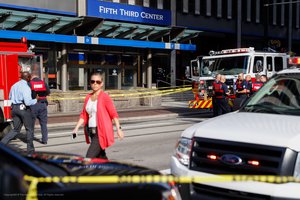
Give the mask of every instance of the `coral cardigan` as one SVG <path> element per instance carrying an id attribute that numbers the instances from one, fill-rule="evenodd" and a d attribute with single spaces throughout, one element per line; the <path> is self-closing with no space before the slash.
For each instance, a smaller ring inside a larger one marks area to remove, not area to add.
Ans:
<path id="1" fill-rule="evenodd" d="M 114 143 L 114 132 L 113 128 L 112 119 L 117 118 L 119 117 L 112 100 L 107 93 L 101 91 L 98 96 L 97 109 L 97 117 L 96 121 L 99 141 L 99 143 L 102 149 L 105 149 L 110 146 Z M 84 104 L 83 109 L 80 115 L 80 118 L 84 119 L 84 122 L 85 126 L 84 131 L 86 142 L 88 145 L 90 142 L 90 140 L 86 127 L 88 127 L 88 123 L 89 117 L 88 113 L 86 111 L 86 106 L 88 101 L 92 94 L 93 93 L 91 93 L 86 96 Z"/>

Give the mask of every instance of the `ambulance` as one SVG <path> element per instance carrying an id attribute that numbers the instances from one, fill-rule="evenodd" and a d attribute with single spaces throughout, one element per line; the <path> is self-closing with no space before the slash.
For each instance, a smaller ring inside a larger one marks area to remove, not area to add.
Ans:
<path id="1" fill-rule="evenodd" d="M 277 72 L 288 67 L 288 63 L 289 55 L 285 53 L 279 53 L 272 51 L 258 51 L 251 47 L 248 48 L 227 49 L 220 51 L 210 51 L 208 56 L 200 56 L 190 62 L 190 74 L 192 82 L 192 90 L 194 94 L 194 99 L 189 102 L 189 108 L 196 108 L 203 109 L 212 108 L 212 103 L 213 87 L 212 85 L 216 74 L 221 74 L 226 76 L 226 84 L 231 94 L 229 101 L 235 99 L 235 82 L 239 73 L 243 73 L 252 77 L 252 82 L 255 82 L 255 78 L 256 74 L 263 74 L 268 76 L 266 77 L 272 77 Z"/>
<path id="2" fill-rule="evenodd" d="M 36 55 L 33 51 L 34 45 L 27 46 L 27 39 L 23 37 L 20 42 L 0 42 L 0 139 L 11 129 L 12 116 L 11 118 L 11 103 L 9 99 L 9 93 L 11 88 L 13 84 L 19 81 L 21 71 L 27 71 L 38 74 L 42 77 L 42 70 L 43 62 L 42 55 Z"/>

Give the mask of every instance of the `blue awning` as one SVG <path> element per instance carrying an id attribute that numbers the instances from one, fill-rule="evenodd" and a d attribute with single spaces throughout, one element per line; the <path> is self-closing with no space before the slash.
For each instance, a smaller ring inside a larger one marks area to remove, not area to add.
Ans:
<path id="1" fill-rule="evenodd" d="M 171 27 L 155 26 L 139 24 L 110 21 L 104 19 L 92 17 L 77 17 L 33 12 L 16 10 L 4 8 L 0 8 L 0 38 L 13 39 L 19 39 L 26 36 L 28 40 L 39 41 L 64 43 L 104 45 L 143 48 L 173 49 L 182 50 L 196 50 L 196 46 L 191 43 L 191 39 L 197 37 L 200 31 L 192 30 L 181 27 Z"/>

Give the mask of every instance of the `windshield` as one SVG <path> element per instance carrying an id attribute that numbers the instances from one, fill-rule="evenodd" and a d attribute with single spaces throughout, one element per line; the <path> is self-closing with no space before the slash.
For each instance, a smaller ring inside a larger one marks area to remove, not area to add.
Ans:
<path id="1" fill-rule="evenodd" d="M 232 57 L 228 57 L 210 58 L 206 58 L 202 60 L 201 65 L 201 69 L 200 71 L 202 76 L 214 76 L 215 74 L 232 75 L 236 75 L 240 73 L 246 73 L 248 64 L 249 56 L 236 56 Z"/>
<path id="2" fill-rule="evenodd" d="M 259 112 L 272 113 L 292 115 L 300 115 L 300 74 L 296 75 L 285 76 L 281 75 L 274 78 L 267 82 L 265 86 L 260 89 L 247 104 L 244 108 L 245 111 L 254 112 Z"/>

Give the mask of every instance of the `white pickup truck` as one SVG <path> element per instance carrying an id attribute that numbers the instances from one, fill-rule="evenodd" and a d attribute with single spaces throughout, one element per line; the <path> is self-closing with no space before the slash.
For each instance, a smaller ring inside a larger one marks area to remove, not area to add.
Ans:
<path id="1" fill-rule="evenodd" d="M 300 179 L 300 68 L 290 68 L 280 72 L 271 79 L 238 111 L 219 116 L 194 125 L 184 130 L 176 146 L 175 152 L 171 160 L 171 174 L 179 176 L 216 176 L 226 174 L 293 176 Z M 186 185 L 182 185 L 182 192 L 186 194 L 192 199 L 300 199 L 300 183 L 293 182 L 283 183 L 270 183 L 262 182 L 249 181 L 245 182 L 213 182 L 193 183 Z"/>

